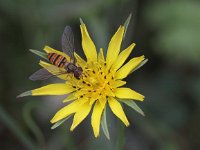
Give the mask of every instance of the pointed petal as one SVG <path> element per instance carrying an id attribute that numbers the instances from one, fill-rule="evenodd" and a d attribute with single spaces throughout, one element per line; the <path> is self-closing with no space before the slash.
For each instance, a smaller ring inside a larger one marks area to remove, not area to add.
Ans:
<path id="1" fill-rule="evenodd" d="M 72 116 L 69 116 L 65 118 L 61 120 L 60 120 L 54 124 L 51 128 L 52 129 L 54 129 L 58 127 L 71 117 Z"/>
<path id="2" fill-rule="evenodd" d="M 129 122 L 128 121 L 121 105 L 117 100 L 112 97 L 109 97 L 108 100 L 109 105 L 113 113 L 127 126 L 129 126 Z"/>
<path id="3" fill-rule="evenodd" d="M 104 54 L 103 53 L 103 49 L 101 47 L 98 55 L 98 62 L 100 63 L 105 62 Z"/>
<path id="4" fill-rule="evenodd" d="M 91 109 L 92 105 L 89 104 L 89 102 L 85 102 L 87 103 L 84 103 L 80 106 L 76 112 L 76 114 L 74 116 L 73 122 L 71 127 L 70 130 L 71 131 L 72 131 L 86 118 L 89 113 Z"/>
<path id="5" fill-rule="evenodd" d="M 76 109 L 79 109 L 79 105 L 80 101 L 78 100 L 76 100 L 74 101 L 61 109 L 57 112 L 51 120 L 51 121 L 49 122 L 54 123 L 65 118 L 74 113 L 78 110 Z"/>
<path id="6" fill-rule="evenodd" d="M 53 67 L 53 66 L 58 69 L 60 69 L 56 66 L 51 64 L 44 61 L 40 60 L 39 65 L 40 65 L 44 68 L 47 68 L 51 66 Z"/>
<path id="7" fill-rule="evenodd" d="M 62 95 L 70 93 L 74 91 L 75 90 L 72 86 L 65 84 L 49 84 L 51 85 L 43 86 L 43 87 L 32 90 L 32 94 L 33 96 L 42 95 Z"/>
<path id="8" fill-rule="evenodd" d="M 143 56 L 137 57 L 136 57 L 132 59 L 121 68 L 117 71 L 115 75 L 115 79 L 122 79 L 128 76 L 134 68 L 138 66 L 144 59 L 144 54 Z"/>
<path id="9" fill-rule="evenodd" d="M 146 59 L 144 60 L 131 71 L 131 73 L 135 71 L 140 68 L 148 62 L 148 59 Z"/>
<path id="10" fill-rule="evenodd" d="M 43 52 L 42 52 L 38 50 L 29 49 L 29 51 L 30 51 L 35 54 L 47 60 L 48 60 L 47 53 Z"/>
<path id="11" fill-rule="evenodd" d="M 74 93 L 73 93 L 76 98 L 77 96 L 77 98 L 84 95 L 84 94 L 89 93 L 87 92 L 89 91 L 83 89 L 79 90 Z"/>
<path id="12" fill-rule="evenodd" d="M 31 91 L 27 91 L 22 93 L 15 98 L 19 98 L 32 95 L 32 91 L 30 90 Z"/>
<path id="13" fill-rule="evenodd" d="M 60 72 L 65 72 L 67 71 L 63 68 L 58 68 L 58 67 L 51 64 L 47 63 L 43 61 L 40 61 L 39 64 L 40 65 L 54 75 L 61 79 L 65 80 L 69 80 L 70 78 L 69 79 L 70 74 L 67 73 L 63 74 Z"/>
<path id="14" fill-rule="evenodd" d="M 54 66 L 53 65 L 44 61 L 40 60 L 39 65 L 40 65 L 44 68 L 46 68 L 50 66 Z"/>
<path id="15" fill-rule="evenodd" d="M 86 24 L 82 24 L 80 25 L 82 37 L 82 47 L 84 52 L 87 59 L 87 61 L 95 61 L 96 63 L 97 59 L 97 55 L 96 48 L 88 33 L 87 29 L 85 25 Z"/>
<path id="16" fill-rule="evenodd" d="M 81 58 L 77 53 L 75 53 L 75 57 L 79 66 L 84 67 L 86 65 L 86 61 Z"/>
<path id="17" fill-rule="evenodd" d="M 112 84 L 111 82 L 111 86 L 114 88 L 116 88 L 122 86 L 126 84 L 126 82 L 121 80 L 115 80 Z"/>
<path id="18" fill-rule="evenodd" d="M 105 93 L 105 95 L 115 97 L 115 95 L 112 89 L 110 89 L 110 85 L 109 87 L 108 85 L 104 87 L 105 89 L 104 95 Z"/>
<path id="19" fill-rule="evenodd" d="M 118 101 L 125 103 L 125 104 L 133 109 L 142 115 L 145 116 L 145 115 L 141 108 L 132 100 L 121 100 L 121 99 Z"/>
<path id="20" fill-rule="evenodd" d="M 104 109 L 106 102 L 106 100 L 103 100 L 101 103 L 98 99 L 95 104 L 91 118 L 91 122 L 93 130 L 95 137 L 98 137 L 99 135 L 100 124 L 102 113 Z"/>
<path id="21" fill-rule="evenodd" d="M 120 53 L 117 59 L 112 66 L 112 70 L 116 71 L 117 70 L 122 66 L 132 51 L 135 45 L 135 43 L 132 43 L 131 45 Z"/>
<path id="22" fill-rule="evenodd" d="M 69 62 L 70 58 L 68 55 L 63 52 L 56 50 L 48 46 L 46 46 L 43 48 L 44 50 L 47 54 L 50 53 L 54 53 L 64 56 Z"/>
<path id="23" fill-rule="evenodd" d="M 67 95 L 67 97 L 62 101 L 63 103 L 71 101 L 77 99 L 72 92 L 71 94 Z"/>
<path id="24" fill-rule="evenodd" d="M 112 38 L 109 44 L 107 54 L 106 60 L 107 66 L 107 68 L 111 68 L 110 67 L 116 60 L 120 51 L 120 49 L 121 45 L 124 32 L 124 27 L 122 26 L 120 26 L 117 31 Z"/>
<path id="25" fill-rule="evenodd" d="M 130 99 L 143 101 L 144 100 L 144 96 L 129 88 L 117 88 L 114 92 L 116 96 L 117 97 L 123 99 Z"/>
<path id="26" fill-rule="evenodd" d="M 103 131 L 107 139 L 110 140 L 110 136 L 107 124 L 107 123 L 106 119 L 107 121 L 106 116 L 106 106 L 105 108 L 102 115 L 101 124 Z"/>
<path id="27" fill-rule="evenodd" d="M 124 39 L 129 25 L 132 15 L 131 13 L 130 13 L 124 24 L 125 30 L 124 36 L 123 39 Z"/>

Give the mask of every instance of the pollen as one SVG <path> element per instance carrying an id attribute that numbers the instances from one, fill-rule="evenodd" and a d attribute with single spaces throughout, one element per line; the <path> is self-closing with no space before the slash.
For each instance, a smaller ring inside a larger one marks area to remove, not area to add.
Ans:
<path id="1" fill-rule="evenodd" d="M 93 62 L 91 63 L 87 63 L 85 67 L 83 67 L 83 70 L 82 75 L 79 80 L 77 80 L 75 79 L 70 81 L 73 87 L 74 86 L 75 86 L 80 89 L 81 92 L 82 90 L 82 94 L 78 95 L 76 95 L 78 100 L 79 99 L 82 98 L 84 93 L 84 97 L 87 97 L 87 99 L 90 99 L 91 104 L 93 101 L 100 100 L 103 98 L 106 99 L 107 96 L 114 96 L 113 92 L 114 88 L 111 83 L 115 82 L 112 74 L 110 70 L 108 72 L 106 69 L 105 62 L 101 67 L 101 64 L 97 62 Z"/>

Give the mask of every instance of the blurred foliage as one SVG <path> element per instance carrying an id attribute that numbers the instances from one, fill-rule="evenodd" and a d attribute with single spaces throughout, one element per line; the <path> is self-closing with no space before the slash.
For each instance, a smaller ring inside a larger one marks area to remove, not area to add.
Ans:
<path id="1" fill-rule="evenodd" d="M 183 1 L 156 1 L 146 6 L 145 10 L 144 17 L 148 24 L 154 31 L 156 36 L 151 41 L 157 52 L 163 55 L 167 55 L 167 56 L 171 61 L 176 62 L 185 63 L 183 62 L 194 63 L 200 63 L 200 46 L 199 42 L 200 26 L 200 1 L 193 1 L 185 0 Z"/>
<path id="2" fill-rule="evenodd" d="M 196 0 L 154 0 L 150 1 L 128 0 L 60 0 L 56 1 L 50 0 L 17 0 L 8 0 L 4 1 L 0 1 L 0 46 L 1 55 L 0 63 L 1 65 L 0 74 L 0 144 L 2 150 L 19 149 L 38 149 L 57 150 L 67 149 L 72 150 L 81 149 L 85 150 L 102 149 L 109 150 L 116 149 L 133 150 L 131 149 L 144 150 L 183 150 L 200 149 L 199 138 L 200 140 L 200 121 L 199 117 L 200 113 L 200 69 L 198 64 L 200 59 L 200 46 L 199 41 L 200 25 L 200 2 Z M 110 131 L 110 141 L 107 140 L 101 130 L 101 136 L 97 139 L 94 138 L 91 127 L 89 117 L 73 132 L 68 131 L 72 122 L 72 118 L 55 130 L 51 130 L 51 125 L 49 121 L 56 111 L 63 106 L 61 97 L 30 97 L 20 100 L 16 100 L 16 95 L 24 91 L 55 81 L 54 79 L 42 82 L 32 82 L 28 80 L 28 76 L 40 67 L 38 64 L 39 58 L 29 52 L 29 49 L 42 49 L 46 44 L 56 49 L 61 49 L 60 38 L 65 26 L 70 24 L 74 31 L 76 48 L 77 52 L 83 56 L 81 48 L 81 40 L 79 26 L 79 17 L 81 17 L 87 25 L 88 29 L 98 48 L 102 47 L 105 51 L 109 40 L 119 25 L 123 23 L 130 12 L 132 12 L 132 18 L 122 48 L 126 47 L 134 41 L 137 45 L 131 57 L 142 55 L 144 54 L 149 59 L 148 63 L 128 77 L 127 82 L 128 86 L 144 94 L 147 97 L 143 103 L 137 102 L 147 116 L 142 117 L 130 108 L 123 105 L 131 124 L 129 128 L 125 128 L 108 109 L 107 116 L 108 127 Z"/>

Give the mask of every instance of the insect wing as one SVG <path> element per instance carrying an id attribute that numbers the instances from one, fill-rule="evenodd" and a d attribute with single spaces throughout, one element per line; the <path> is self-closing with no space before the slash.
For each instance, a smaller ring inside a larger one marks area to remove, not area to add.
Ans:
<path id="1" fill-rule="evenodd" d="M 50 72 L 43 68 L 41 69 L 40 69 L 34 73 L 28 78 L 33 81 L 41 80 L 45 80 L 53 76 L 54 76 L 54 75 L 50 73 Z"/>
<path id="2" fill-rule="evenodd" d="M 40 69 L 34 73 L 28 78 L 33 81 L 41 80 L 45 80 L 51 77 L 55 77 L 61 75 L 66 74 L 66 70 L 63 70 L 55 66 L 48 66 L 48 67 Z"/>
<path id="3" fill-rule="evenodd" d="M 75 50 L 74 45 L 74 37 L 73 32 L 70 26 L 66 26 L 63 33 L 62 38 L 62 48 L 63 52 L 70 56 L 70 57 L 74 63 L 75 60 L 74 53 Z"/>
<path id="4" fill-rule="evenodd" d="M 47 70 L 52 74 L 56 76 L 63 74 L 66 74 L 67 71 L 63 68 L 60 68 L 56 66 L 53 65 L 45 67 L 46 71 Z"/>

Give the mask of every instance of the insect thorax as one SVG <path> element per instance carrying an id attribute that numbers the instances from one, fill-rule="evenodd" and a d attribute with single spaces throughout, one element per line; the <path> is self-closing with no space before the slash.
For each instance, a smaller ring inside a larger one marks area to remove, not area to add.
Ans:
<path id="1" fill-rule="evenodd" d="M 77 68 L 77 66 L 76 65 L 72 63 L 68 63 L 66 66 L 67 70 L 70 72 L 74 72 Z"/>

